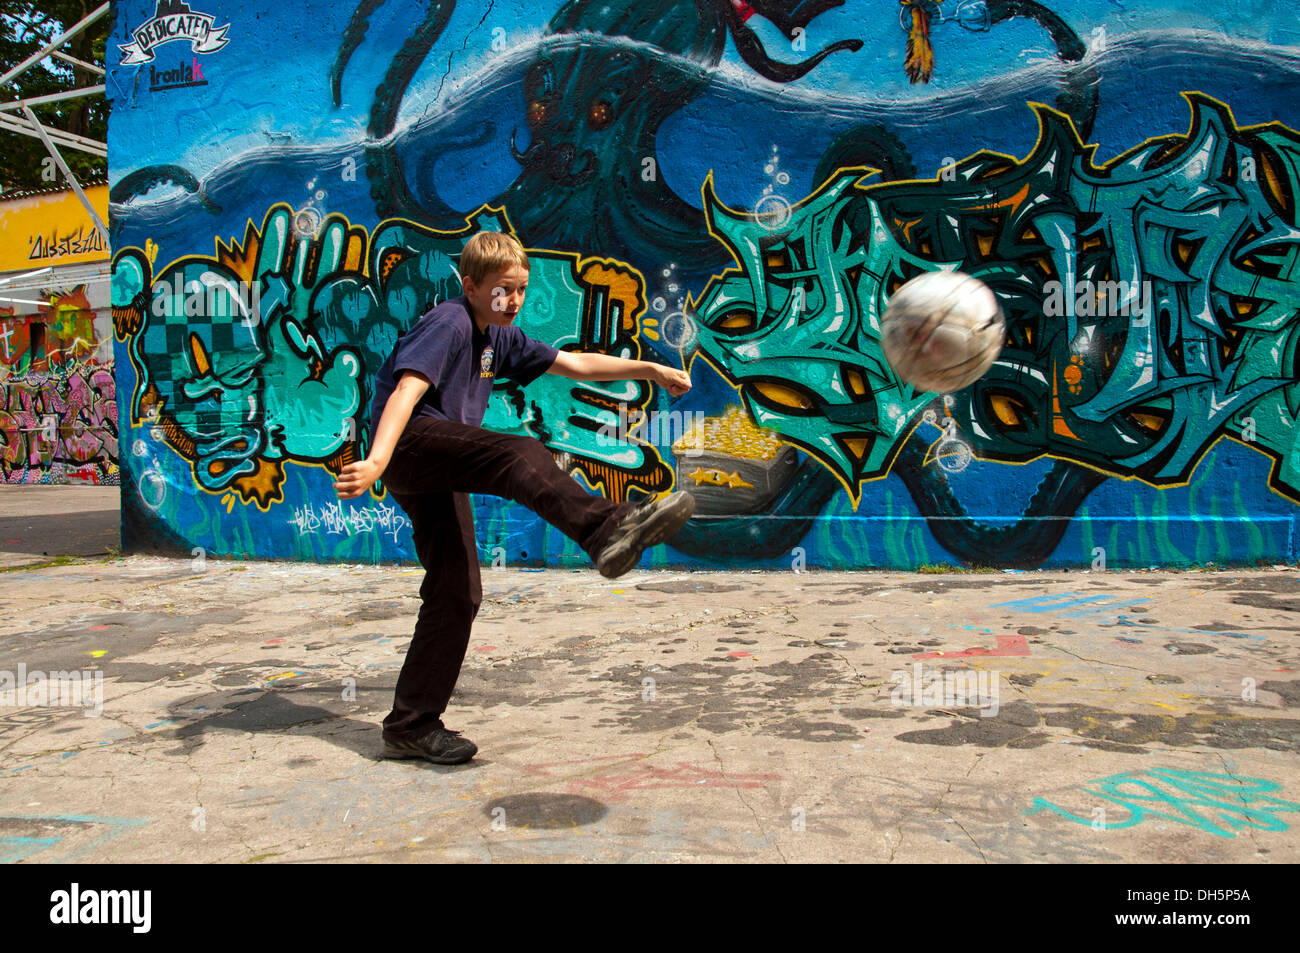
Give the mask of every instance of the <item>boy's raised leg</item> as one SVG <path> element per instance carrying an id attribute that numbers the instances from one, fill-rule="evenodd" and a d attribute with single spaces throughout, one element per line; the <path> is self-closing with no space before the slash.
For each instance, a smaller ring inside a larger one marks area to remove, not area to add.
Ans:
<path id="1" fill-rule="evenodd" d="M 595 559 L 622 518 L 635 509 L 634 503 L 618 503 L 590 494 L 557 466 L 549 450 L 535 439 L 490 431 L 452 421 L 423 417 L 413 419 L 398 444 L 384 478 L 397 495 L 447 490 L 495 495 L 521 503 L 575 541 Z"/>

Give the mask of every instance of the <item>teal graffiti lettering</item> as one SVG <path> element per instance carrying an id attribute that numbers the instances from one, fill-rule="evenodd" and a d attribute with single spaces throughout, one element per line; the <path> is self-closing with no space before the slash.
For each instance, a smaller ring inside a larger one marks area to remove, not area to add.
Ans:
<path id="1" fill-rule="evenodd" d="M 1140 773 L 1126 772 L 1092 781 L 1097 788 L 1082 788 L 1087 794 L 1119 805 L 1131 813 L 1123 822 L 1101 825 L 1097 830 L 1112 830 L 1133 827 L 1152 817 L 1195 828 L 1220 837 L 1233 838 L 1236 831 L 1247 827 L 1266 831 L 1287 831 L 1289 825 L 1274 814 L 1300 811 L 1300 804 L 1272 796 L 1282 786 L 1276 782 L 1227 774 L 1182 771 L 1174 769 L 1153 769 Z M 1092 817 L 1082 817 L 1043 798 L 1035 798 L 1026 815 L 1047 810 L 1082 825 L 1096 826 Z M 1155 805 L 1165 806 L 1169 810 L 1157 810 Z"/>

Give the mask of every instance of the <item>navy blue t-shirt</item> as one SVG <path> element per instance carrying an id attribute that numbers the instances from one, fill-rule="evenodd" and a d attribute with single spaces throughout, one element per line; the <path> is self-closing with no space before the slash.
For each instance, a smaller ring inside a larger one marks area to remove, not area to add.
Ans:
<path id="1" fill-rule="evenodd" d="M 557 348 L 528 337 L 517 325 L 488 326 L 485 333 L 478 331 L 463 295 L 436 306 L 399 340 L 394 350 L 376 375 L 374 396 L 371 407 L 371 442 L 383 411 L 403 370 L 419 371 L 432 383 L 411 416 L 429 416 L 480 426 L 496 379 L 507 378 L 522 384 L 530 383 L 552 366 L 558 353 Z"/>

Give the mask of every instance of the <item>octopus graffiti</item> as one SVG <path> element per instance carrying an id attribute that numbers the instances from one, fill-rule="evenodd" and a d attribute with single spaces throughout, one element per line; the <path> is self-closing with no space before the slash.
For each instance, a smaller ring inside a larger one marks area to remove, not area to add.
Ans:
<path id="1" fill-rule="evenodd" d="M 144 93 L 130 81 L 138 68 L 115 63 L 111 147 L 128 157 L 112 185 L 113 315 L 122 401 L 125 544 L 292 558 L 409 559 L 413 553 L 381 485 L 352 512 L 332 501 L 331 474 L 366 451 L 372 377 L 396 341 L 431 305 L 459 293 L 456 264 L 464 239 L 481 228 L 512 231 L 528 246 L 533 265 L 523 329 L 561 348 L 604 351 L 688 368 L 696 386 L 680 399 L 641 383 L 579 384 L 547 374 L 525 387 L 500 381 L 484 425 L 536 437 L 589 490 L 625 500 L 679 486 L 697 496 L 697 516 L 660 560 L 718 565 L 911 566 L 939 562 L 1000 566 L 1146 564 L 1290 559 L 1300 490 L 1295 322 L 1300 311 L 1300 136 L 1295 131 L 1300 54 L 1236 18 L 1237 43 L 1175 32 L 1173 6 L 1124 27 L 1080 3 L 984 2 L 567 2 L 543 22 L 523 4 L 431 2 L 415 25 L 380 0 L 340 13 L 321 7 L 315 29 L 337 39 L 311 74 L 269 63 L 259 86 L 235 69 L 239 46 L 267 42 L 235 9 L 213 9 L 231 43 L 203 60 L 207 85 L 287 128 L 259 145 L 236 133 L 249 119 L 231 114 L 229 144 L 198 121 L 211 90 Z M 909 277 L 938 268 L 970 272 L 997 292 L 1009 322 L 1001 358 L 979 383 L 951 396 L 917 392 L 896 377 L 880 350 L 880 318 L 892 293 Z M 515 561 L 578 561 L 578 549 L 510 502 L 479 500 L 480 545 Z M 176 142 L 143 145 L 133 130 L 174 120 Z M 304 104 L 289 121 L 265 90 L 291 90 Z M 118 31 L 153 12 L 146 3 L 121 3 Z M 272 32 L 291 49 L 310 41 L 287 21 Z M 655 421 L 623 440 L 605 439 L 629 420 Z"/>

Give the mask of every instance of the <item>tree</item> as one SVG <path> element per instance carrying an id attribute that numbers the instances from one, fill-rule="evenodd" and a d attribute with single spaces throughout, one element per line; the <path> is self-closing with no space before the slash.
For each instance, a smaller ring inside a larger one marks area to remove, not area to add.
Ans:
<path id="1" fill-rule="evenodd" d="M 0 74 L 7 72 L 102 5 L 102 0 L 48 0 L 38 3 L 0 1 Z M 49 163 L 42 163 L 48 155 L 41 140 L 6 130 L 0 130 L 0 190 L 49 188 L 62 182 L 62 175 Z M 101 84 L 104 80 L 98 74 L 48 56 L 0 89 L 0 103 Z M 32 111 L 43 125 L 101 142 L 106 140 L 108 105 L 104 96 L 100 95 L 33 106 Z M 105 15 L 61 48 L 65 52 L 79 60 L 104 65 L 110 16 Z M 59 151 L 79 181 L 105 178 L 108 164 L 103 158 L 61 145 Z M 6 111 L 8 115 L 22 117 L 21 113 Z M 50 179 L 49 170 L 54 168 L 54 180 Z"/>

